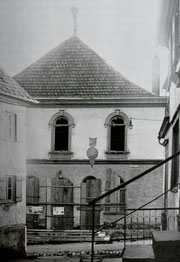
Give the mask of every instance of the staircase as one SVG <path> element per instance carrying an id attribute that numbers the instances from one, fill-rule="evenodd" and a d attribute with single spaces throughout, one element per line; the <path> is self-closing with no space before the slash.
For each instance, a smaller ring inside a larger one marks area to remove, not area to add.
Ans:
<path id="1" fill-rule="evenodd" d="M 125 262 L 179 262 L 180 260 L 180 232 L 176 231 L 155 231 L 157 232 L 152 232 L 152 245 L 130 245 L 126 246 L 125 252 L 124 252 L 122 261 Z"/>

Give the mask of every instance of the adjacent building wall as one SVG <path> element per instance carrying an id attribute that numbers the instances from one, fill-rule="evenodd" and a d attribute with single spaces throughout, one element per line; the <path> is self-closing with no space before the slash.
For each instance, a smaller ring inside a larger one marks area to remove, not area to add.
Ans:
<path id="1" fill-rule="evenodd" d="M 26 192 L 25 188 L 26 180 L 26 173 L 25 150 L 25 128 L 24 124 L 25 116 L 25 107 L 6 103 L 0 102 L 0 165 L 1 166 L 0 173 L 1 187 L 3 182 L 4 177 L 9 176 L 15 176 L 16 180 L 15 184 L 16 196 L 15 201 L 11 202 L 0 200 L 0 248 L 2 253 L 5 249 L 9 254 L 23 255 L 25 252 L 25 232 L 26 216 L 25 212 L 26 208 Z M 5 112 L 16 114 L 17 118 L 17 141 L 8 141 L 5 137 L 6 128 L 5 127 L 6 120 L 5 119 Z M 2 187 L 0 190 L 4 190 Z"/>

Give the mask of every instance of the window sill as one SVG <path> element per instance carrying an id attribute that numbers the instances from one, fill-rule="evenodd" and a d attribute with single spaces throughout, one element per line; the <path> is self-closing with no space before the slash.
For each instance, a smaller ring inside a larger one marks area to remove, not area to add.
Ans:
<path id="1" fill-rule="evenodd" d="M 50 159 L 70 159 L 73 154 L 73 152 L 67 151 L 51 151 L 50 153 L 49 151 Z"/>
<path id="2" fill-rule="evenodd" d="M 0 205 L 10 205 L 18 203 L 16 201 L 6 200 L 1 200 L 0 203 Z"/>
<path id="3" fill-rule="evenodd" d="M 127 151 L 106 151 L 105 153 L 108 155 L 112 155 L 110 154 L 114 155 L 125 154 L 129 154 L 129 152 Z"/>
<path id="4" fill-rule="evenodd" d="M 106 151 L 105 154 L 106 154 L 108 159 L 119 159 L 126 160 L 128 157 L 129 152 L 127 151 Z"/>

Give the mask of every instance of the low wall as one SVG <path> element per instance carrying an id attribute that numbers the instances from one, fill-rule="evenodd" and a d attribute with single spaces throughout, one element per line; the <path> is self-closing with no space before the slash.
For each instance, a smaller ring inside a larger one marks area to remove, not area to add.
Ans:
<path id="1" fill-rule="evenodd" d="M 6 258 L 11 257 L 15 258 L 18 257 L 24 257 L 26 253 L 26 226 L 24 225 L 14 225 L 12 226 L 8 226 L 0 227 L 0 253 L 4 255 Z"/>

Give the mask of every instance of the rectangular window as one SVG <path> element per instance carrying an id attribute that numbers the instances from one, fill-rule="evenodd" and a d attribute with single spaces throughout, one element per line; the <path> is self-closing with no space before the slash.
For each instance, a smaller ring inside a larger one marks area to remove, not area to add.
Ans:
<path id="1" fill-rule="evenodd" d="M 12 113 L 6 112 L 5 115 L 5 139 L 9 141 L 16 141 L 17 139 L 17 115 Z"/>
<path id="2" fill-rule="evenodd" d="M 171 187 L 175 186 L 178 182 L 179 178 L 179 156 L 178 156 L 173 159 L 172 160 L 171 178 Z M 179 121 L 177 121 L 177 123 L 175 125 L 173 129 L 172 146 L 172 154 L 174 154 L 179 151 Z"/>
<path id="3" fill-rule="evenodd" d="M 14 176 L 8 176 L 0 178 L 0 201 L 11 202 L 15 201 L 16 191 L 16 177 Z"/>

